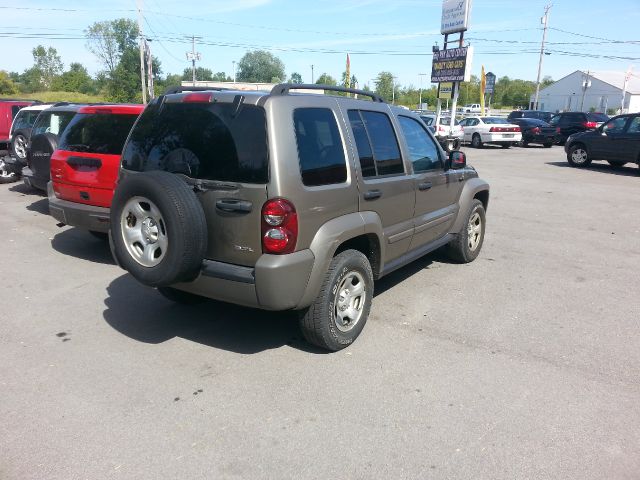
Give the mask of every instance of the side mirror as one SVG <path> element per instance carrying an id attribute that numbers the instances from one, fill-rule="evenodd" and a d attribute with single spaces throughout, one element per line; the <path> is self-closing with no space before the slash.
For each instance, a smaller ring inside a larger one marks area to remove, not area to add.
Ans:
<path id="1" fill-rule="evenodd" d="M 458 169 L 462 169 L 466 167 L 466 156 L 463 152 L 456 150 L 450 152 L 447 164 L 448 168 L 446 169 L 452 169 L 456 170 Z"/>

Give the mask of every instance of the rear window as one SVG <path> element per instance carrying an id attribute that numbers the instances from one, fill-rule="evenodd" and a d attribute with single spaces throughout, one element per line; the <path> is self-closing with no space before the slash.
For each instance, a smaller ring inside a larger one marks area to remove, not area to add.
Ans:
<path id="1" fill-rule="evenodd" d="M 124 149 L 122 163 L 124 168 L 137 171 L 163 170 L 201 179 L 253 183 L 268 183 L 268 150 L 265 113 L 263 108 L 244 104 L 238 112 L 231 103 L 212 103 L 165 103 L 161 106 L 157 103 L 148 106 L 138 120 Z"/>
<path id="2" fill-rule="evenodd" d="M 587 117 L 588 121 L 591 121 L 600 123 L 601 122 L 605 122 L 609 120 L 609 118 L 606 114 L 602 113 L 587 113 Z"/>
<path id="3" fill-rule="evenodd" d="M 488 124 L 506 124 L 510 123 L 504 118 L 490 117 L 482 117 L 481 119 L 483 123 Z"/>
<path id="4" fill-rule="evenodd" d="M 303 108 L 294 110 L 294 123 L 300 164 L 300 168 L 303 184 L 309 186 L 314 186 L 344 183 L 347 179 L 346 162 L 342 142 L 335 117 L 330 109 L 322 108 Z"/>
<path id="5" fill-rule="evenodd" d="M 546 126 L 549 124 L 548 123 L 542 120 L 535 118 L 521 118 L 523 119 L 518 119 L 518 123 L 535 126 Z"/>
<path id="6" fill-rule="evenodd" d="M 67 127 L 63 134 L 58 148 L 61 150 L 114 155 L 120 155 L 127 137 L 138 115 L 122 114 L 115 115 L 103 113 L 95 114 L 77 114 Z"/>

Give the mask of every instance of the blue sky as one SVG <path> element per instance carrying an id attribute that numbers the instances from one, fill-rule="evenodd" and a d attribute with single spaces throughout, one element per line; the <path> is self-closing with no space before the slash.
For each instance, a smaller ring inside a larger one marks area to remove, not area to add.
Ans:
<path id="1" fill-rule="evenodd" d="M 323 71 L 338 79 L 344 70 L 346 53 L 350 53 L 352 70 L 361 85 L 368 83 L 381 71 L 391 71 L 401 85 L 428 86 L 429 78 L 418 75 L 431 72 L 431 47 L 437 41 L 443 43 L 439 32 L 442 0 L 320 0 L 313 2 L 282 0 L 239 0 L 190 2 L 173 0 L 143 0 L 145 34 L 156 39 L 152 44 L 153 53 L 161 60 L 164 73 L 179 73 L 189 65 L 184 53 L 192 47 L 188 36 L 193 34 L 202 38 L 196 49 L 202 53 L 201 66 L 232 74 L 232 61 L 238 61 L 247 50 L 259 48 L 269 50 L 284 61 L 287 75 L 298 71 L 305 81 L 310 81 L 312 63 L 316 79 Z M 640 69 L 640 45 L 640 34 L 634 26 L 640 24 L 640 0 L 619 0 L 612 2 L 589 0 L 556 0 L 551 10 L 549 26 L 558 30 L 549 30 L 547 38 L 550 55 L 544 58 L 543 74 L 557 79 L 578 69 L 603 70 L 625 70 L 633 64 Z M 32 65 L 31 49 L 38 44 L 56 47 L 66 65 L 74 61 L 82 62 L 93 74 L 101 67 L 86 47 L 81 33 L 92 22 L 123 17 L 136 18 L 135 0 L 112 0 L 105 2 L 72 0 L 53 4 L 50 0 L 26 0 L 11 3 L 0 0 L 0 52 L 0 70 L 22 71 Z M 540 22 L 544 7 L 551 0 L 473 0 L 470 28 L 465 37 L 474 46 L 473 73 L 479 74 L 481 65 L 500 76 L 535 80 L 542 32 Z M 637 43 L 610 43 L 605 40 L 633 41 Z M 597 58 L 601 56 L 631 57 L 627 59 Z M 15 38 L 15 34 L 45 38 Z"/>

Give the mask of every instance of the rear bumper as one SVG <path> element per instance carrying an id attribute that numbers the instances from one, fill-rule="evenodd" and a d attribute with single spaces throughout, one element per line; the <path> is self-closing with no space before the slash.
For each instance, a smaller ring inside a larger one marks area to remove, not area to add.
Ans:
<path id="1" fill-rule="evenodd" d="M 246 267 L 208 260 L 203 261 L 201 272 L 197 279 L 192 282 L 177 284 L 172 286 L 178 289 L 214 299 L 260 309 L 279 311 L 306 307 L 300 303 L 306 291 L 315 258 L 309 249 L 286 255 L 262 255 L 254 267 Z"/>
<path id="2" fill-rule="evenodd" d="M 483 143 L 508 144 L 512 144 L 521 141 L 522 137 L 522 133 L 515 133 L 510 136 L 505 136 L 509 134 L 495 133 L 490 133 L 486 134 L 481 135 Z"/>
<path id="3" fill-rule="evenodd" d="M 53 191 L 52 182 L 48 182 L 47 186 L 47 190 L 49 201 L 49 210 L 51 215 L 61 223 L 68 225 L 93 231 L 106 233 L 109 231 L 110 219 L 110 209 L 108 208 L 89 205 L 63 200 L 56 197 Z"/>
<path id="4" fill-rule="evenodd" d="M 522 139 L 529 143 L 536 143 L 540 144 L 551 143 L 555 142 L 555 134 L 551 134 L 547 135 L 524 135 Z"/>

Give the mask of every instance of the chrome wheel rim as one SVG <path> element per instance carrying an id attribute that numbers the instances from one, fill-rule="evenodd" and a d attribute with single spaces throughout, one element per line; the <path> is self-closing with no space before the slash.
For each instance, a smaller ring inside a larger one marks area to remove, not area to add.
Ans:
<path id="1" fill-rule="evenodd" d="M 573 150 L 571 156 L 574 163 L 579 164 L 585 163 L 587 160 L 587 151 L 581 148 L 575 148 L 577 149 Z"/>
<path id="2" fill-rule="evenodd" d="M 154 267 L 162 261 L 167 251 L 168 243 L 166 224 L 157 206 L 147 198 L 137 196 L 128 200 L 121 213 L 120 222 L 123 241 L 128 252 L 135 261 L 145 267 Z"/>
<path id="3" fill-rule="evenodd" d="M 335 307 L 335 324 L 339 331 L 343 332 L 347 332 L 353 329 L 361 320 L 366 299 L 366 294 L 365 281 L 363 277 L 359 272 L 351 271 L 341 281 L 336 291 L 334 303 Z"/>
<path id="4" fill-rule="evenodd" d="M 20 135 L 18 135 L 15 140 L 14 149 L 15 152 L 17 156 L 21 159 L 27 158 L 26 157 L 26 140 L 24 136 Z"/>
<path id="5" fill-rule="evenodd" d="M 482 236 L 482 218 L 476 210 L 470 217 L 467 229 L 468 235 L 468 246 L 470 251 L 473 252 L 477 249 L 480 243 Z"/>

